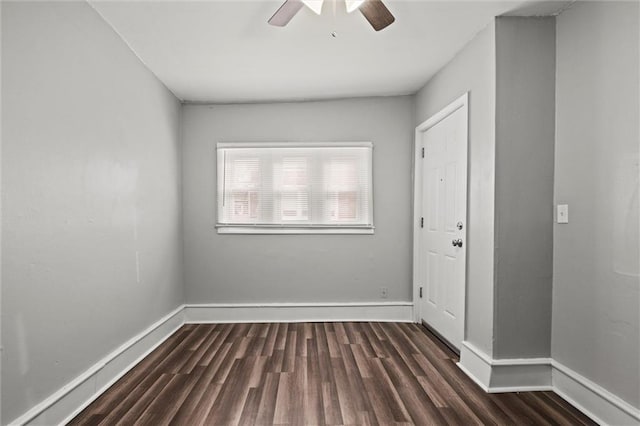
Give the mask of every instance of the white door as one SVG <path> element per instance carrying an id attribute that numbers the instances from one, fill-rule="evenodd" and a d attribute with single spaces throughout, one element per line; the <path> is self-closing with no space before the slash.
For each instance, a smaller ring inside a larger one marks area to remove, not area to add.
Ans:
<path id="1" fill-rule="evenodd" d="M 424 321 L 456 348 L 460 349 L 464 336 L 465 292 L 466 294 L 466 254 L 467 166 L 467 104 L 466 95 L 417 128 L 417 142 L 424 151 L 424 158 L 419 158 L 422 163 L 421 208 L 421 224 L 418 234 L 420 240 L 419 257 L 421 276 L 422 297 L 417 300 L 420 306 L 420 319 Z"/>

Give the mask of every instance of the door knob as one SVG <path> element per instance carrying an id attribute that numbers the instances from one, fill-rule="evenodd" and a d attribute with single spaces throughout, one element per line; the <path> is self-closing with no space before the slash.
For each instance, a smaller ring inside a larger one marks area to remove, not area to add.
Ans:
<path id="1" fill-rule="evenodd" d="M 456 239 L 452 240 L 452 245 L 455 247 L 462 247 L 463 243 L 462 244 L 462 239 Z"/>

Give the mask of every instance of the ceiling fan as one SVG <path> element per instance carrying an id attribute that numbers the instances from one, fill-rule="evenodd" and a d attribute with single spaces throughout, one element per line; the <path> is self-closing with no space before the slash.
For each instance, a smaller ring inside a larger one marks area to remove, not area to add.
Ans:
<path id="1" fill-rule="evenodd" d="M 345 0 L 347 12 L 352 12 L 358 9 L 377 32 L 385 28 L 395 21 L 395 18 L 381 0 Z M 268 21 L 269 24 L 282 27 L 286 26 L 289 22 L 303 6 L 307 6 L 317 14 L 320 14 L 324 0 L 286 0 L 282 5 Z"/>

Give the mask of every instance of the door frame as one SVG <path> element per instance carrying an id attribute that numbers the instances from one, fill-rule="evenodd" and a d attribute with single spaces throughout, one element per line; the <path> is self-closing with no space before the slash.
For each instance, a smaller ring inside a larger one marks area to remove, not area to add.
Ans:
<path id="1" fill-rule="evenodd" d="M 438 112 L 416 127 L 414 141 L 414 162 L 413 185 L 414 189 L 413 204 L 414 209 L 413 214 L 413 309 L 415 323 L 421 323 L 421 302 L 419 292 L 424 278 L 421 274 L 420 254 L 422 250 L 421 225 L 422 210 L 423 178 L 422 145 L 420 135 L 463 107 L 466 113 L 465 129 L 467 148 L 467 193 L 465 198 L 467 204 L 465 221 L 466 227 L 464 249 L 468 254 L 469 205 L 469 156 L 468 152 L 469 136 L 469 110 L 468 106 L 469 92 L 465 93 L 447 105 Z M 467 284 L 468 256 L 465 256 L 465 280 L 464 301 L 462 313 L 463 333 L 463 341 L 466 337 Z"/>

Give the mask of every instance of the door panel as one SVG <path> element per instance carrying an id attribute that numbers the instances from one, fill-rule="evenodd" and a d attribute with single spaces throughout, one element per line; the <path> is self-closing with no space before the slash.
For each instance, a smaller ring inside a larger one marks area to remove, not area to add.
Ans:
<path id="1" fill-rule="evenodd" d="M 455 307 L 457 301 L 456 298 L 458 296 L 451 286 L 446 285 L 442 287 L 444 291 L 442 307 L 445 313 L 449 314 L 450 317 L 454 319 L 457 317 L 457 310 Z M 444 269 L 442 278 L 445 283 L 454 283 L 456 278 L 455 270 L 457 261 L 456 257 L 448 255 L 443 256 Z"/>
<path id="2" fill-rule="evenodd" d="M 428 300 L 432 305 L 437 306 L 437 280 L 439 268 L 439 264 L 437 263 L 441 260 L 437 252 L 429 252 L 426 259 L 427 278 L 426 282 L 427 296 Z"/>
<path id="3" fill-rule="evenodd" d="M 457 222 L 456 217 L 455 202 L 456 204 L 456 196 L 455 192 L 457 187 L 457 163 L 447 163 L 444 181 L 445 191 L 445 209 L 444 213 L 445 221 L 445 231 L 448 233 L 455 233 L 455 226 Z"/>
<path id="4" fill-rule="evenodd" d="M 440 176 L 440 169 L 435 168 L 428 171 L 428 180 L 426 184 L 428 191 L 433 194 L 436 194 L 433 201 L 426 206 L 425 206 L 427 214 L 427 229 L 430 231 L 435 232 L 439 230 L 440 219 L 439 196 L 440 187 L 439 183 L 441 179 Z"/>

